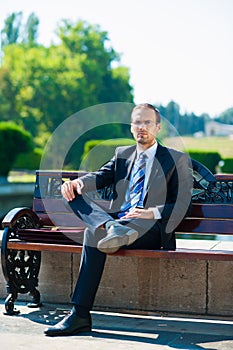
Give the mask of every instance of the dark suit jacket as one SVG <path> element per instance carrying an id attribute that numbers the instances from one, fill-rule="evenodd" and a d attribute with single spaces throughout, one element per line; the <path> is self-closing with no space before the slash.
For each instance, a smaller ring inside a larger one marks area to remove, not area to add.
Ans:
<path id="1" fill-rule="evenodd" d="M 174 149 L 170 149 L 158 144 L 156 155 L 152 167 L 144 202 L 144 208 L 154 207 L 158 207 L 161 215 L 161 219 L 156 221 L 160 228 L 163 249 L 175 249 L 174 244 L 168 243 L 174 241 L 173 237 L 175 229 L 186 214 L 191 204 L 192 176 L 191 168 L 189 159 L 187 155 Z M 136 156 L 136 146 L 125 146 L 116 148 L 115 155 L 112 159 L 97 171 L 86 175 L 82 179 L 87 192 L 95 189 L 100 189 L 113 184 L 113 199 L 111 203 L 111 209 L 116 212 L 119 211 L 120 207 L 124 200 L 126 190 L 128 186 L 130 173 Z"/>

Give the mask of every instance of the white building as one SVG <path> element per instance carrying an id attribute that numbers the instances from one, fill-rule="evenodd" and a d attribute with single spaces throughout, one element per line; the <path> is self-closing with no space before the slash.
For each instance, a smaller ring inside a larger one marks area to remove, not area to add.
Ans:
<path id="1" fill-rule="evenodd" d="M 228 136 L 233 135 L 233 125 L 221 123 L 213 121 L 210 121 L 205 123 L 205 132 L 206 136 Z"/>

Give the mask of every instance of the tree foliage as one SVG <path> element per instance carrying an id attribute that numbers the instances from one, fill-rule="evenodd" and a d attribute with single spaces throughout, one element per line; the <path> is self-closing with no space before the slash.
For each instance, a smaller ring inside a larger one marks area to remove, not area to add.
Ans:
<path id="1" fill-rule="evenodd" d="M 35 45 L 37 42 L 38 32 L 39 20 L 35 13 L 31 13 L 28 18 L 25 25 L 23 22 L 23 12 L 14 12 L 8 16 L 5 20 L 3 29 L 1 31 L 2 43 L 2 47 L 4 47 L 12 44 L 21 43 L 26 43 L 31 46 Z"/>
<path id="2" fill-rule="evenodd" d="M 32 46 L 36 44 L 37 43 L 38 33 L 39 20 L 35 13 L 31 13 L 29 16 L 25 25 L 24 40 L 22 40 L 30 46 Z"/>
<path id="3" fill-rule="evenodd" d="M 227 124 L 233 125 L 233 107 L 231 108 L 230 108 L 220 114 L 219 118 L 216 119 L 216 121 L 221 122 Z"/>
<path id="4" fill-rule="evenodd" d="M 19 13 L 13 13 L 6 18 L 4 22 L 4 27 L 1 32 L 2 42 L 2 47 L 12 44 L 17 43 L 20 37 L 20 32 L 22 21 L 22 12 L 17 12 Z"/>
<path id="5" fill-rule="evenodd" d="M 175 134 L 184 135 L 192 135 L 197 132 L 204 132 L 205 128 L 205 122 L 211 118 L 208 114 L 196 115 L 193 113 L 186 113 L 182 114 L 180 111 L 180 107 L 175 101 L 170 101 L 166 106 L 160 105 L 158 107 L 161 113 L 162 117 L 164 117 L 170 125 L 166 136 L 174 136 Z"/>
<path id="6" fill-rule="evenodd" d="M 35 47 L 29 47 L 24 44 L 7 45 L 4 50 L 4 61 L 0 71 L 0 98 L 3 102 L 0 107 L 0 113 L 3 120 L 20 120 L 20 122 L 34 137 L 53 132 L 56 127 L 72 114 L 87 107 L 105 102 L 118 101 L 133 102 L 132 89 L 129 83 L 129 70 L 119 64 L 119 56 L 109 44 L 106 32 L 101 31 L 99 27 L 91 25 L 83 21 L 74 24 L 69 21 L 63 21 L 57 30 L 61 40 L 59 44 L 46 47 L 39 45 Z"/>

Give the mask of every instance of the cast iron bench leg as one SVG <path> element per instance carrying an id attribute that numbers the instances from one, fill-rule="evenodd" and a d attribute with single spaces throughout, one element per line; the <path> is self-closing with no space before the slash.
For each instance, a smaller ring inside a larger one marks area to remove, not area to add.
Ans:
<path id="1" fill-rule="evenodd" d="M 37 307 L 41 306 L 40 297 L 40 293 L 36 288 L 38 285 L 38 276 L 40 268 L 41 258 L 41 252 L 33 251 L 16 250 L 7 248 L 7 243 L 12 239 L 17 239 L 17 233 L 11 228 L 5 227 L 3 235 L 2 244 L 2 268 L 4 276 L 7 282 L 7 289 L 8 295 L 5 301 L 5 307 L 7 315 L 13 315 L 20 312 L 14 309 L 14 303 L 16 300 L 19 293 L 24 294 L 29 293 L 32 297 L 32 302 L 27 305 L 30 307 Z"/>

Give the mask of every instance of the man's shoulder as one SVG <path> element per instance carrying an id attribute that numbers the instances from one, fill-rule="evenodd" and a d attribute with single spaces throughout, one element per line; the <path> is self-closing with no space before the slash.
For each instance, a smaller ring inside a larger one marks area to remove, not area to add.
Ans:
<path id="1" fill-rule="evenodd" d="M 116 154 L 130 154 L 135 151 L 136 147 L 136 145 L 131 145 L 133 146 L 118 146 L 116 149 Z"/>
<path id="2" fill-rule="evenodd" d="M 159 145 L 158 150 L 158 155 L 159 159 L 161 159 L 166 158 L 167 160 L 170 159 L 171 163 L 175 163 L 179 161 L 184 161 L 184 162 L 189 164 L 190 167 L 191 165 L 191 160 L 189 154 L 186 153 L 182 151 L 172 148 L 161 145 Z"/>
<path id="3" fill-rule="evenodd" d="M 185 155 L 187 154 L 182 151 L 178 150 L 174 148 L 169 147 L 159 144 L 158 148 L 160 152 L 169 154 L 174 157 L 180 157 Z"/>

